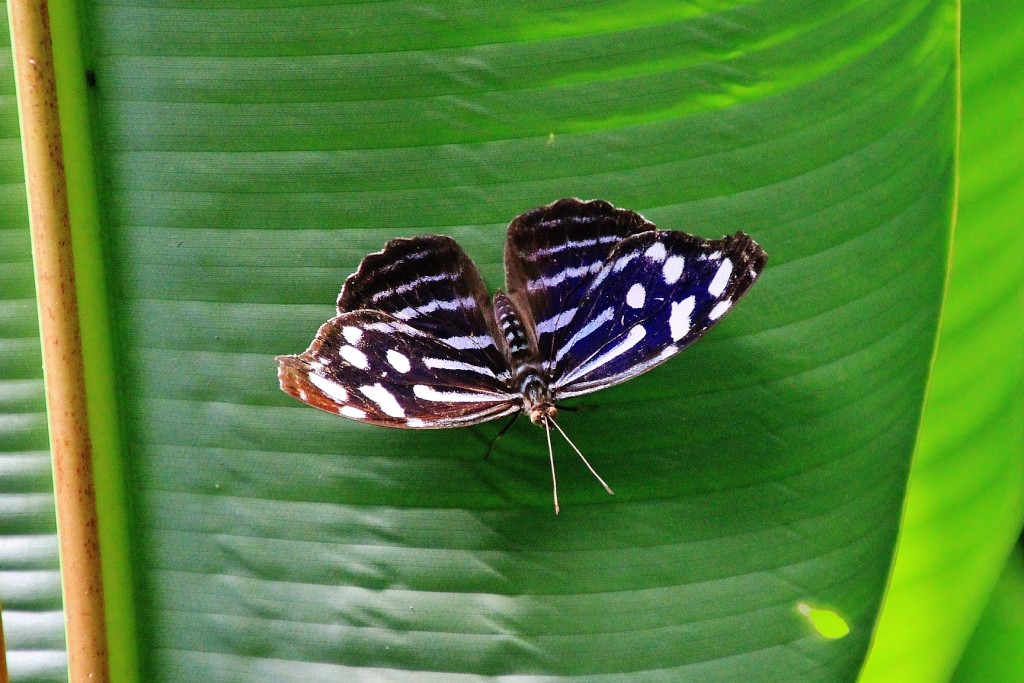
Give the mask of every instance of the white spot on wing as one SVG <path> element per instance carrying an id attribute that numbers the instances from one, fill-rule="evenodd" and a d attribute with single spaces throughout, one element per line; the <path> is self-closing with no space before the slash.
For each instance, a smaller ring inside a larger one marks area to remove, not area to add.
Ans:
<path id="1" fill-rule="evenodd" d="M 551 333 L 566 326 L 570 323 L 577 312 L 578 308 L 574 308 L 566 309 L 539 323 L 536 328 L 538 335 L 543 334 Z"/>
<path id="2" fill-rule="evenodd" d="M 409 359 L 404 355 L 394 350 L 388 350 L 386 354 L 387 359 L 390 365 L 400 372 L 405 373 L 409 372 L 411 367 Z"/>
<path id="3" fill-rule="evenodd" d="M 406 423 L 408 427 L 415 428 L 423 428 L 426 424 L 422 419 L 416 418 L 409 418 Z"/>
<path id="4" fill-rule="evenodd" d="M 666 256 L 666 250 L 664 246 L 661 242 L 655 242 L 645 251 L 644 256 L 649 259 L 658 262 L 664 260 Z"/>
<path id="5" fill-rule="evenodd" d="M 413 391 L 414 395 L 424 400 L 435 402 L 464 403 L 489 402 L 495 402 L 508 400 L 508 396 L 503 395 L 478 392 L 440 391 L 431 386 L 425 385 L 413 385 Z"/>
<path id="6" fill-rule="evenodd" d="M 725 300 L 720 302 L 709 312 L 708 316 L 710 320 L 716 320 L 724 315 L 731 307 L 733 302 L 730 300 Z"/>
<path id="7" fill-rule="evenodd" d="M 595 278 L 588 287 L 588 293 L 595 291 L 602 282 L 607 278 L 609 274 L 619 272 L 624 269 L 627 265 L 639 256 L 638 252 L 633 251 L 621 256 L 613 262 L 603 265 L 599 270 Z"/>
<path id="8" fill-rule="evenodd" d="M 619 272 L 622 270 L 632 261 L 638 256 L 638 252 L 630 252 L 616 260 L 612 269 L 613 272 Z"/>
<path id="9" fill-rule="evenodd" d="M 684 265 L 685 261 L 683 257 L 679 256 L 672 256 L 667 259 L 663 266 L 663 276 L 666 283 L 671 285 L 678 281 L 684 269 Z"/>
<path id="10" fill-rule="evenodd" d="M 589 293 L 594 291 L 601 284 L 611 271 L 611 266 L 605 265 L 598 273 L 589 286 L 587 292 Z"/>
<path id="11" fill-rule="evenodd" d="M 418 260 L 431 255 L 435 252 L 429 248 L 425 250 L 410 253 L 403 257 L 385 265 L 379 267 L 377 272 L 389 272 L 395 269 L 409 261 Z M 383 253 L 383 249 L 382 251 L 376 253 Z"/>
<path id="12" fill-rule="evenodd" d="M 691 325 L 691 316 L 693 312 L 695 304 L 695 296 L 689 296 L 680 303 L 672 302 L 669 320 L 670 331 L 673 341 L 678 341 L 684 337 L 690 329 Z"/>
<path id="13" fill-rule="evenodd" d="M 361 369 L 366 369 L 368 366 L 368 361 L 366 355 L 353 346 L 346 345 L 341 347 L 339 350 L 339 355 L 345 360 L 354 366 Z"/>
<path id="14" fill-rule="evenodd" d="M 348 398 L 348 392 L 344 387 L 337 383 L 315 374 L 310 374 L 309 378 L 312 384 L 322 391 L 325 395 L 339 403 L 344 403 Z"/>
<path id="15" fill-rule="evenodd" d="M 601 326 L 613 318 L 613 307 L 608 307 L 603 311 L 588 322 L 583 328 L 576 332 L 556 354 L 555 360 L 557 364 L 564 357 L 574 345 L 591 334 Z"/>
<path id="16" fill-rule="evenodd" d="M 471 413 L 458 415 L 454 417 L 433 419 L 432 423 L 438 426 L 448 427 L 474 424 L 513 413 L 521 409 L 521 404 L 507 405 L 488 405 L 481 410 Z"/>
<path id="17" fill-rule="evenodd" d="M 646 292 L 644 287 L 639 283 L 635 283 L 629 290 L 626 297 L 626 302 L 630 307 L 638 309 L 644 305 Z"/>
<path id="18" fill-rule="evenodd" d="M 440 358 L 424 357 L 423 361 L 427 368 L 438 369 L 461 370 L 475 372 L 492 378 L 496 378 L 496 374 L 490 369 L 486 367 L 464 362 Z"/>
<path id="19" fill-rule="evenodd" d="M 715 297 L 719 296 L 724 292 L 733 269 L 733 265 L 730 259 L 726 258 L 722 262 L 712 281 L 708 287 L 708 292 Z"/>
<path id="20" fill-rule="evenodd" d="M 605 235 L 600 237 L 574 241 L 570 240 L 553 246 L 537 250 L 527 255 L 527 260 L 537 260 L 537 257 L 554 254 L 569 249 L 580 247 L 589 247 L 598 244 L 604 244 L 621 241 L 621 237 L 617 235 Z"/>
<path id="21" fill-rule="evenodd" d="M 646 331 L 642 325 L 637 325 L 629 330 L 626 338 L 604 353 L 592 359 L 558 381 L 559 386 L 572 381 L 597 369 L 625 353 L 634 347 L 644 338 Z"/>
<path id="22" fill-rule="evenodd" d="M 494 345 L 493 339 L 488 335 L 479 335 L 475 336 L 458 336 L 440 339 L 449 346 L 456 349 L 476 349 Z"/>
<path id="23" fill-rule="evenodd" d="M 394 417 L 405 417 L 405 410 L 399 404 L 393 395 L 379 383 L 370 386 L 363 386 L 359 387 L 359 391 L 378 405 L 385 414 Z"/>
<path id="24" fill-rule="evenodd" d="M 358 344 L 363 335 L 363 331 L 357 327 L 351 326 L 344 326 L 342 329 L 342 333 L 345 339 L 348 343 L 353 345 Z"/>
<path id="25" fill-rule="evenodd" d="M 410 291 L 423 284 L 445 280 L 454 281 L 458 278 L 458 274 L 448 273 L 443 273 L 435 275 L 421 277 L 395 288 L 381 291 L 376 293 L 371 297 L 371 301 L 376 302 L 388 297 Z"/>
<path id="26" fill-rule="evenodd" d="M 366 412 L 352 406 L 344 405 L 338 411 L 340 415 L 354 419 L 365 419 L 367 416 Z"/>
<path id="27" fill-rule="evenodd" d="M 588 266 L 570 267 L 563 270 L 556 274 L 549 277 L 543 277 L 537 280 L 531 280 L 527 282 L 527 290 L 532 292 L 541 289 L 554 286 L 559 284 L 567 279 L 575 279 L 586 275 L 595 273 L 602 268 L 603 262 L 597 261 Z"/>
<path id="28" fill-rule="evenodd" d="M 465 297 L 452 300 L 435 300 L 421 306 L 415 307 L 407 307 L 395 313 L 394 316 L 401 320 L 406 320 L 439 310 L 447 310 L 452 311 L 462 308 L 472 308 L 475 303 L 474 299 L 470 297 Z"/>

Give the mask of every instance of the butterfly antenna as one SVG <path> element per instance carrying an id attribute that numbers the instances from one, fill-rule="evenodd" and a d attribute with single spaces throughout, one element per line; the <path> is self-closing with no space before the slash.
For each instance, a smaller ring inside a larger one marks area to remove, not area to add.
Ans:
<path id="1" fill-rule="evenodd" d="M 614 495 L 614 491 L 607 484 L 594 469 L 576 445 L 571 440 L 560 426 L 555 422 L 553 418 L 547 418 L 551 422 L 580 457 L 590 471 L 602 485 L 608 493 Z"/>
<path id="2" fill-rule="evenodd" d="M 556 515 L 559 514 L 559 507 L 557 491 L 557 482 L 551 437 L 551 431 L 549 421 L 551 419 L 545 416 L 544 420 L 551 467 L 553 483 L 553 488 L 554 506 Z"/>

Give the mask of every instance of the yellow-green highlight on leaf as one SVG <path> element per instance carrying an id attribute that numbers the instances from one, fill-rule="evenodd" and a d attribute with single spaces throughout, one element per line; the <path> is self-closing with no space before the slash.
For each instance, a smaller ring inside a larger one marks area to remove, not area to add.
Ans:
<path id="1" fill-rule="evenodd" d="M 952 683 L 1018 683 L 1024 679 L 1024 546 L 1018 545 L 1011 555 L 983 613 L 977 628 L 974 632 L 952 678 Z"/>
<path id="2" fill-rule="evenodd" d="M 825 608 L 814 607 L 804 602 L 799 602 L 797 606 L 797 611 L 804 616 L 818 634 L 829 639 L 841 639 L 850 633 L 850 627 L 846 620 L 836 611 Z"/>
<path id="3" fill-rule="evenodd" d="M 884 608 L 860 683 L 947 683 L 1024 524 L 1024 344 L 1024 243 L 1020 207 L 1024 205 L 1024 128 L 1020 125 L 1024 93 L 1024 14 L 1015 0 L 967 0 L 962 3 L 962 107 L 958 213 L 952 262 L 940 333 L 910 484 L 899 548 Z"/>

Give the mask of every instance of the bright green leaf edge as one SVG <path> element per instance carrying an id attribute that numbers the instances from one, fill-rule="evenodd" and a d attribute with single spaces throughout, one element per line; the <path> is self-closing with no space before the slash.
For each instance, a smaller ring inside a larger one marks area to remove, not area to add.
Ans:
<path id="1" fill-rule="evenodd" d="M 978 627 L 973 634 L 952 678 L 952 683 L 1016 683 L 1024 674 L 1024 612 L 1020 609 L 1024 598 L 1024 546 L 1018 545 L 1011 554 L 983 612 Z"/>
<path id="2" fill-rule="evenodd" d="M 967 2 L 963 4 L 963 112 L 959 213 L 954 242 L 953 263 L 934 369 L 911 479 L 906 513 L 893 576 L 872 652 L 862 679 L 866 683 L 896 682 L 941 683 L 948 680 L 1024 523 L 1024 351 L 1024 270 L 1024 233 L 1020 228 L 1020 206 L 1024 205 L 1024 133 L 1019 125 L 1019 112 L 1024 105 L 1024 84 L 1018 76 L 1024 67 L 1024 18 L 1015 2 Z"/>

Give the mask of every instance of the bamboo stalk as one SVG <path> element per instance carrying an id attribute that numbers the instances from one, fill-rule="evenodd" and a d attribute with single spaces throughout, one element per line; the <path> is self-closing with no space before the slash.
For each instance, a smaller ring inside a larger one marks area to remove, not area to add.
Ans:
<path id="1" fill-rule="evenodd" d="M 109 680 L 100 557 L 86 397 L 71 242 L 70 223 L 48 12 L 46 0 L 9 0 L 9 9 L 24 159 L 40 325 L 51 452 L 53 466 L 68 651 L 69 680 L 73 683 L 105 683 Z"/>

